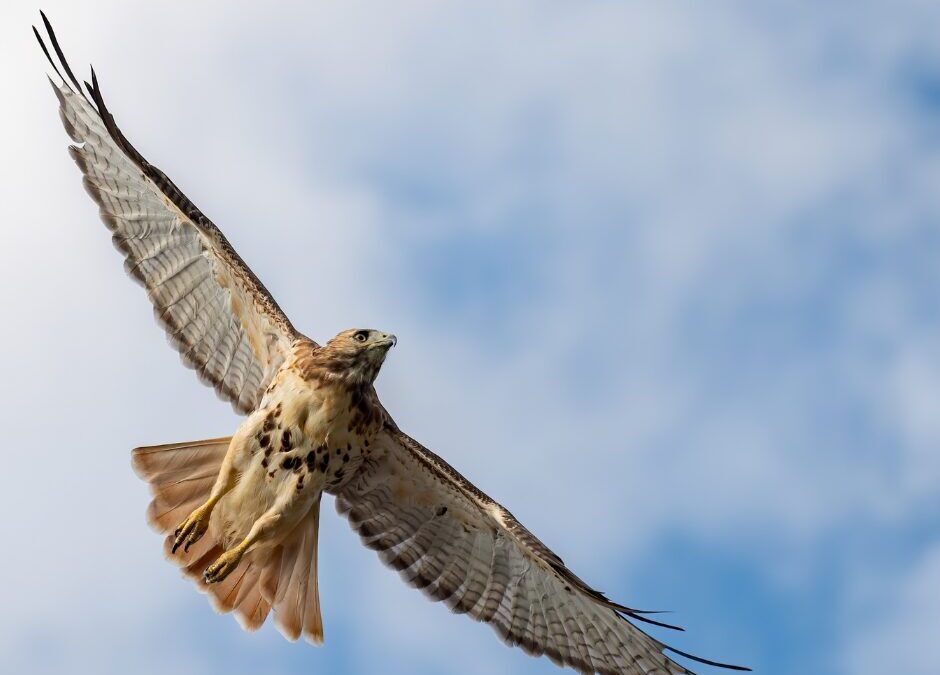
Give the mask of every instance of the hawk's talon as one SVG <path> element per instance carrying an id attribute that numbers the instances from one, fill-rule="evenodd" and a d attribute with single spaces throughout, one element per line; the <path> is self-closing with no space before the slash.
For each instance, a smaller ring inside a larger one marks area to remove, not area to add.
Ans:
<path id="1" fill-rule="evenodd" d="M 180 546 L 184 544 L 184 552 L 188 552 L 190 546 L 198 542 L 208 529 L 210 510 L 205 504 L 191 513 L 180 525 L 174 532 L 174 542 L 172 548 L 172 553 L 175 554 Z"/>
<path id="2" fill-rule="evenodd" d="M 204 577 L 206 583 L 218 583 L 224 580 L 239 564 L 243 556 L 243 551 L 237 547 L 224 553 L 213 563 L 205 570 Z"/>

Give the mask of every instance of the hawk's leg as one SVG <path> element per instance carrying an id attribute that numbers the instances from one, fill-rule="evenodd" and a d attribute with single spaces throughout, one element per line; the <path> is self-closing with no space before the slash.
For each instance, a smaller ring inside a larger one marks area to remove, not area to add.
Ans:
<path id="1" fill-rule="evenodd" d="M 276 540 L 291 530 L 298 522 L 295 516 L 298 514 L 298 506 L 302 507 L 301 513 L 306 514 L 308 507 L 304 503 L 313 503 L 310 497 L 315 496 L 319 500 L 322 484 L 317 484 L 310 490 L 300 490 L 297 485 L 301 478 L 294 476 L 292 480 L 285 482 L 283 490 L 270 508 L 255 521 L 245 538 L 238 544 L 224 553 L 205 570 L 205 579 L 207 583 L 217 583 L 222 581 L 238 566 L 244 555 L 257 545 Z"/>
<path id="2" fill-rule="evenodd" d="M 185 551 L 200 540 L 207 530 L 212 510 L 221 498 L 235 486 L 237 474 L 234 468 L 234 439 L 233 439 L 207 501 L 191 513 L 177 528 L 174 533 L 175 538 L 172 550 L 174 554 L 182 544 Z"/>

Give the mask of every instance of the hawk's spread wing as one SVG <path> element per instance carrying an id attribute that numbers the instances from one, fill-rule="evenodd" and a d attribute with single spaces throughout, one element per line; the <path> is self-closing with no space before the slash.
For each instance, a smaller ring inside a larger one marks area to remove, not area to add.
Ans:
<path id="1" fill-rule="evenodd" d="M 49 23 L 42 15 L 51 43 L 68 79 L 63 78 L 37 30 L 35 34 L 62 82 L 52 84 L 60 103 L 60 116 L 69 135 L 78 145 L 70 146 L 70 153 L 83 172 L 85 188 L 100 207 L 100 215 L 112 233 L 113 242 L 125 257 L 125 269 L 146 288 L 157 318 L 186 363 L 241 413 L 254 410 L 269 382 L 299 335 L 263 285 L 237 254 L 218 228 L 196 208 L 168 177 L 142 157 L 120 131 L 106 107 L 92 70 L 92 85 L 85 84 L 92 98 L 87 97 L 67 64 Z"/>
<path id="2" fill-rule="evenodd" d="M 664 648 L 711 665 L 729 667 L 676 651 L 644 633 L 624 617 L 655 623 L 638 615 L 642 613 L 612 602 L 574 575 L 562 560 L 518 522 L 506 509 L 485 495 L 439 457 L 391 425 L 383 431 L 359 472 L 337 496 L 336 504 L 368 547 L 376 550 L 385 563 L 398 570 L 405 581 L 458 612 L 489 624 L 506 642 L 581 671 L 630 675 L 683 675 L 690 672 L 664 655 Z"/>

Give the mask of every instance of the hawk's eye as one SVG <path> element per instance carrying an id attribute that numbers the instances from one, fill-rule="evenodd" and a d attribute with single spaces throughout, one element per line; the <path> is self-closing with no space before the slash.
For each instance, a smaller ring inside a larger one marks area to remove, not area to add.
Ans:
<path id="1" fill-rule="evenodd" d="M 354 336 L 355 339 L 360 342 L 365 342 L 368 337 L 368 331 L 362 330 L 364 331 L 358 331 Z"/>

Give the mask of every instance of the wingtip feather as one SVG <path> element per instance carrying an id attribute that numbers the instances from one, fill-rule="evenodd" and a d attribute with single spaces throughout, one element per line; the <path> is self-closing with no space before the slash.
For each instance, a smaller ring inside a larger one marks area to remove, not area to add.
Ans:
<path id="1" fill-rule="evenodd" d="M 71 69 L 65 57 L 50 21 L 42 10 L 40 11 L 44 26 L 51 42 L 54 50 L 68 78 L 75 87 L 78 93 L 85 97 L 83 93 L 77 79 Z"/>
<path id="2" fill-rule="evenodd" d="M 664 646 L 665 650 L 669 651 L 681 656 L 700 663 L 711 666 L 740 672 L 752 672 L 752 669 L 748 667 L 728 664 L 707 659 L 690 654 L 669 646 Z"/>

